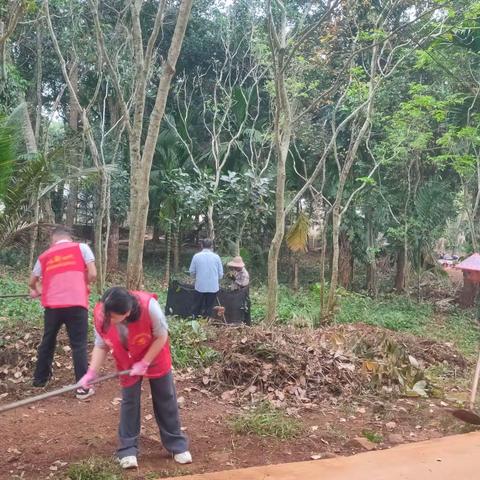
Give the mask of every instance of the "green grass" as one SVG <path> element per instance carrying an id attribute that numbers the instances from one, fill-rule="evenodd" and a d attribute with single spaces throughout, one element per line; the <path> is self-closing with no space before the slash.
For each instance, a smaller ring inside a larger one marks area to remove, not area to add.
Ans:
<path id="1" fill-rule="evenodd" d="M 385 296 L 375 300 L 367 296 L 351 293 L 343 292 L 340 302 L 340 307 L 335 316 L 335 323 L 350 323 L 361 322 L 372 325 L 379 326 L 396 331 L 407 331 L 415 334 L 419 334 L 423 333 L 426 326 L 430 323 L 433 316 L 433 309 L 431 305 L 426 303 L 418 303 L 403 296 L 393 295 Z"/>
<path id="2" fill-rule="evenodd" d="M 283 324 L 291 323 L 297 320 L 312 320 L 319 312 L 319 296 L 315 294 L 309 289 L 300 289 L 297 293 L 283 285 L 279 285 L 278 304 L 277 313 L 278 321 Z M 259 323 L 266 315 L 266 287 L 260 287 L 251 289 L 251 301 L 252 305 L 251 310 L 252 318 L 255 323 Z"/>
<path id="3" fill-rule="evenodd" d="M 471 310 L 456 309 L 452 312 L 441 314 L 435 313 L 432 305 L 426 302 L 417 302 L 404 296 L 388 295 L 375 300 L 371 298 L 352 293 L 347 293 L 342 296 L 339 309 L 334 320 L 339 323 L 350 323 L 361 322 L 372 325 L 387 328 L 391 330 L 411 333 L 417 336 L 444 342 L 451 342 L 463 353 L 468 356 L 476 353 L 480 336 L 479 326 Z"/>
<path id="4" fill-rule="evenodd" d="M 20 323 L 39 323 L 43 315 L 43 310 L 39 301 L 28 298 L 10 299 L 0 299 L 0 327 L 16 325 Z M 27 285 L 27 278 L 23 282 L 15 279 L 6 273 L 2 273 L 0 277 L 0 295 L 17 294 L 22 294 L 29 293 L 29 289 Z"/>
<path id="5" fill-rule="evenodd" d="M 284 440 L 294 438 L 300 435 L 303 429 L 301 422 L 296 419 L 287 416 L 281 411 L 272 407 L 269 403 L 265 402 L 260 404 L 251 410 L 237 415 L 231 418 L 231 427 L 235 433 L 247 435 L 251 434 L 263 437 L 273 437 Z"/>
<path id="6" fill-rule="evenodd" d="M 121 480 L 123 477 L 121 468 L 114 460 L 99 458 L 101 457 L 91 457 L 92 458 L 76 463 L 70 465 L 67 470 L 66 476 L 65 478 L 69 480 Z"/>
<path id="7" fill-rule="evenodd" d="M 380 443 L 383 441 L 383 437 L 382 435 L 372 431 L 365 430 L 362 432 L 362 436 L 368 440 L 373 443 Z"/>

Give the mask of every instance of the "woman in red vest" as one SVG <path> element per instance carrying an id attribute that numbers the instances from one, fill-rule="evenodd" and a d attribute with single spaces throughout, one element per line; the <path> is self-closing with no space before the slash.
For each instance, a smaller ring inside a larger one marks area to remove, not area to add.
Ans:
<path id="1" fill-rule="evenodd" d="M 90 382 L 95 379 L 110 349 L 112 353 L 119 371 L 130 370 L 130 376 L 121 376 L 122 396 L 120 416 L 118 457 L 122 468 L 137 468 L 138 440 L 141 425 L 140 405 L 142 377 L 148 377 L 150 384 L 153 407 L 162 442 L 165 448 L 173 454 L 175 461 L 184 464 L 192 462 L 187 440 L 181 429 L 176 394 L 171 367 L 171 359 L 166 320 L 154 294 L 145 292 L 130 292 L 121 287 L 113 287 L 106 291 L 101 300 L 94 308 L 94 322 L 96 338 L 89 369 L 79 383 L 84 388 L 89 388 Z"/>

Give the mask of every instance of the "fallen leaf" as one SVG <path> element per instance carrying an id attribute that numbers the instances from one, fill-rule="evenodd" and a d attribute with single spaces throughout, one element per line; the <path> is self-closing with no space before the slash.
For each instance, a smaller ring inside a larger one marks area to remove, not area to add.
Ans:
<path id="1" fill-rule="evenodd" d="M 222 393 L 221 398 L 222 400 L 227 401 L 231 401 L 234 396 L 235 396 L 236 392 L 236 390 L 234 389 L 232 390 L 226 391 Z"/>

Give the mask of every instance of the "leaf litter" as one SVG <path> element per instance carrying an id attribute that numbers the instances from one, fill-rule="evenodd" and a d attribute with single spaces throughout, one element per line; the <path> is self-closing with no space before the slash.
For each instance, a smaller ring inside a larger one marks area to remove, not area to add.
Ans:
<path id="1" fill-rule="evenodd" d="M 449 345 L 362 324 L 329 327 L 324 329 L 300 329 L 291 327 L 255 328 L 239 327 L 222 330 L 213 346 L 220 354 L 216 362 L 196 375 L 202 386 L 214 392 L 220 392 L 222 401 L 242 403 L 248 398 L 254 400 L 269 399 L 274 405 L 283 406 L 290 404 L 310 406 L 333 397 L 344 398 L 371 393 L 417 397 L 435 396 L 440 395 L 437 387 L 430 382 L 425 373 L 425 367 L 439 363 L 448 363 L 453 366 L 464 368 L 467 364 L 466 358 Z"/>

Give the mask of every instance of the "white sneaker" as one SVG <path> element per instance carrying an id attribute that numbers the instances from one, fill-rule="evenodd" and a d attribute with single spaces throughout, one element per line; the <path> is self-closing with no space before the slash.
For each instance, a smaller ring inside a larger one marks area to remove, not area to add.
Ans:
<path id="1" fill-rule="evenodd" d="M 185 451 L 185 452 L 177 454 L 174 454 L 174 459 L 177 463 L 182 464 L 188 464 L 192 463 L 192 456 L 190 452 L 189 451 Z"/>
<path id="2" fill-rule="evenodd" d="M 119 461 L 121 468 L 125 469 L 138 468 L 138 464 L 136 456 L 125 456 L 127 457 L 120 458 Z"/>
<path id="3" fill-rule="evenodd" d="M 80 400 L 85 400 L 95 394 L 95 390 L 92 387 L 87 389 L 81 387 L 77 389 L 75 393 L 76 398 Z"/>

